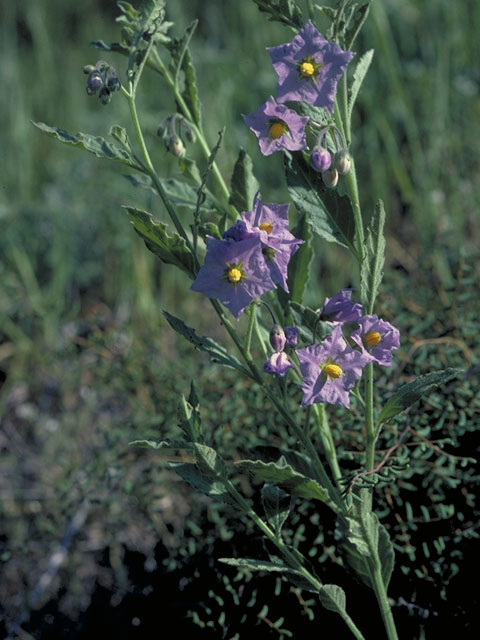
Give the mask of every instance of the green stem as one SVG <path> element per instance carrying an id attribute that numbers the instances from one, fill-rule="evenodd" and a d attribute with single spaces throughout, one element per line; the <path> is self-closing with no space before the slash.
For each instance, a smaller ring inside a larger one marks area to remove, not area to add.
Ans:
<path id="1" fill-rule="evenodd" d="M 317 420 L 318 429 L 323 445 L 328 462 L 338 487 L 341 488 L 339 482 L 342 476 L 337 457 L 335 445 L 329 424 L 324 403 L 319 405 L 314 405 L 314 410 Z"/>
<path id="2" fill-rule="evenodd" d="M 255 523 L 262 532 L 277 548 L 291 568 L 302 575 L 314 588 L 320 592 L 323 586 L 321 582 L 306 569 L 294 553 L 288 547 L 279 536 L 278 537 L 250 506 L 229 480 L 224 480 L 225 485 L 229 493 L 238 505 Z M 363 635 L 345 610 L 341 611 L 337 611 L 357 640 L 365 640 Z"/>
<path id="3" fill-rule="evenodd" d="M 125 92 L 127 99 L 133 124 L 137 138 L 145 164 L 147 170 L 174 225 L 180 236 L 184 239 L 194 258 L 196 268 L 198 268 L 198 260 L 195 249 L 170 203 L 169 199 L 158 177 L 154 168 L 147 149 L 141 128 L 136 108 L 133 86 L 130 86 L 130 93 Z"/>
<path id="4" fill-rule="evenodd" d="M 263 357 L 265 358 L 265 361 L 268 357 L 268 352 L 265 343 L 261 334 L 257 316 L 257 314 L 255 314 L 254 321 L 254 328 L 255 334 L 261 349 Z"/>
<path id="5" fill-rule="evenodd" d="M 152 54 L 159 71 L 174 93 L 175 99 L 180 109 L 194 131 L 204 156 L 208 160 L 211 154 L 211 151 L 206 140 L 202 129 L 195 122 L 191 113 L 181 94 L 179 93 L 175 82 L 165 66 L 157 51 L 153 49 Z M 218 168 L 216 162 L 212 163 L 212 172 L 218 184 L 224 198 L 228 203 L 230 196 L 230 192 Z M 227 210 L 232 219 L 236 217 L 236 212 L 233 207 L 229 206 Z"/>
<path id="6" fill-rule="evenodd" d="M 365 407 L 366 429 L 366 466 L 369 471 L 375 467 L 375 451 L 376 437 L 374 425 L 374 421 L 373 408 L 374 404 L 373 391 L 374 373 L 373 368 L 373 363 L 369 363 L 365 369 Z"/>
<path id="7" fill-rule="evenodd" d="M 250 356 L 251 342 L 256 314 L 256 305 L 251 303 L 249 310 L 249 320 L 245 342 L 245 350 Z"/>
<path id="8" fill-rule="evenodd" d="M 398 637 L 392 612 L 388 599 L 387 592 L 385 588 L 381 571 L 381 565 L 377 554 L 375 561 L 375 566 L 370 569 L 370 574 L 377 600 L 381 613 L 387 635 L 388 640 L 398 640 Z"/>

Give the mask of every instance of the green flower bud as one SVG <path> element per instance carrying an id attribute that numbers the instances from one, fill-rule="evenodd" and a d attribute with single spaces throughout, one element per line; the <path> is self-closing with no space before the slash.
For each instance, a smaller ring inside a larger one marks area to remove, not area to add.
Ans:
<path id="1" fill-rule="evenodd" d="M 336 187 L 339 177 L 338 170 L 334 167 L 326 171 L 322 172 L 322 178 L 324 183 L 327 187 L 332 188 Z"/>
<path id="2" fill-rule="evenodd" d="M 92 73 L 95 69 L 94 65 L 84 65 L 82 69 L 84 74 L 88 74 Z"/>
<path id="3" fill-rule="evenodd" d="M 351 165 L 351 158 L 349 153 L 347 149 L 341 149 L 335 153 L 334 160 L 334 165 L 337 170 L 341 175 L 345 175 L 350 171 Z"/>
<path id="4" fill-rule="evenodd" d="M 181 139 L 178 135 L 174 134 L 169 137 L 166 143 L 166 147 L 167 151 L 171 153 L 175 156 L 181 158 L 185 156 L 186 151 L 183 143 Z"/>
<path id="5" fill-rule="evenodd" d="M 110 103 L 111 99 L 111 94 L 107 87 L 103 87 L 100 91 L 99 94 L 99 98 L 101 102 L 103 105 L 107 105 Z"/>

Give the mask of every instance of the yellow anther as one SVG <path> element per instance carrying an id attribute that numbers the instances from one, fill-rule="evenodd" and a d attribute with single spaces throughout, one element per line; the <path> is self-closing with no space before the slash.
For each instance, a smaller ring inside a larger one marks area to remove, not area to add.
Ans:
<path id="1" fill-rule="evenodd" d="M 343 372 L 342 368 L 338 365 L 333 363 L 330 363 L 325 366 L 323 370 L 324 372 L 328 377 L 332 379 L 336 379 L 342 376 Z"/>
<path id="2" fill-rule="evenodd" d="M 378 331 L 373 331 L 365 335 L 363 340 L 365 345 L 368 347 L 373 347 L 377 345 L 381 342 L 381 335 Z"/>
<path id="3" fill-rule="evenodd" d="M 227 272 L 227 279 L 232 283 L 239 283 L 242 278 L 242 274 L 241 270 L 236 267 L 231 267 Z"/>
<path id="4" fill-rule="evenodd" d="M 271 139 L 277 139 L 281 137 L 284 133 L 285 132 L 284 127 L 284 123 L 280 122 L 277 121 L 272 123 L 269 129 L 269 133 L 268 134 Z"/>
<path id="5" fill-rule="evenodd" d="M 267 234 L 270 234 L 273 230 L 273 224 L 270 222 L 266 222 L 259 225 L 259 229 L 262 230 L 266 231 Z"/>
<path id="6" fill-rule="evenodd" d="M 305 61 L 301 63 L 300 67 L 300 71 L 303 76 L 305 76 L 309 77 L 314 75 L 315 71 L 315 67 L 313 63 L 308 61 Z"/>

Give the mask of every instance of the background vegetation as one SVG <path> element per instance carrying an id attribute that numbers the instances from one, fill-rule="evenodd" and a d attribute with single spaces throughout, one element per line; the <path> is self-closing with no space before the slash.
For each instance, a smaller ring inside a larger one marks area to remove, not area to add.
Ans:
<path id="1" fill-rule="evenodd" d="M 171 473 L 154 453 L 129 449 L 128 442 L 141 437 L 159 438 L 174 431 L 178 393 L 188 394 L 191 379 L 195 377 L 212 439 L 232 459 L 246 447 L 265 445 L 285 434 L 250 385 L 208 363 L 173 334 L 160 315 L 162 307 L 186 317 L 199 311 L 199 296 L 184 294 L 185 280 L 147 253 L 119 206 L 128 203 L 162 214 L 152 196 L 136 189 L 111 165 L 62 147 L 32 127 L 31 119 L 104 136 L 111 124 L 128 122 L 127 107 L 117 94 L 108 108 L 86 95 L 82 66 L 101 57 L 88 43 L 94 39 L 117 40 L 116 3 L 108 1 L 27 0 L 0 4 L 0 113 L 0 385 L 0 599 L 4 634 L 20 638 L 87 637 L 93 625 L 108 638 L 141 637 L 149 618 L 164 602 L 164 617 L 176 615 L 197 637 L 234 638 L 240 626 L 259 637 L 289 637 L 313 616 L 307 596 L 267 577 L 264 583 L 217 572 L 215 558 L 246 546 L 257 534 L 203 497 L 192 499 L 188 486 Z M 478 466 L 462 458 L 478 455 L 478 333 L 480 109 L 479 89 L 480 7 L 476 1 L 376 0 L 356 50 L 376 49 L 373 63 L 359 100 L 353 144 L 365 212 L 382 196 L 388 213 L 387 274 L 379 312 L 401 328 L 403 343 L 394 375 L 405 378 L 436 368 L 459 366 L 468 370 L 463 384 L 428 398 L 421 417 L 406 417 L 417 434 L 406 449 L 413 456 L 402 480 L 378 491 L 385 521 L 395 538 L 398 576 L 392 588 L 399 616 L 412 639 L 420 625 L 428 635 L 451 626 L 474 638 L 476 597 L 464 589 L 478 541 Z M 196 17 L 200 21 L 192 45 L 209 138 L 213 145 L 223 122 L 228 127 L 219 158 L 224 176 L 229 179 L 239 145 L 251 153 L 264 200 L 282 202 L 281 158 L 263 158 L 241 118 L 272 93 L 275 79 L 265 48 L 291 39 L 291 32 L 266 20 L 248 0 L 192 0 L 167 4 L 176 36 Z M 150 77 L 142 92 L 140 108 L 159 174 L 176 175 L 176 165 L 155 134 L 159 122 L 175 108 L 158 78 Z M 307 293 L 312 306 L 353 281 L 340 249 L 319 243 L 314 274 Z M 322 519 L 324 533 L 311 533 L 322 516 L 303 504 L 291 526 L 292 538 L 332 564 L 334 524 Z M 354 458 L 359 436 L 353 424 L 333 423 L 338 437 Z M 225 338 L 204 306 L 203 330 Z M 353 582 L 346 591 L 356 593 L 360 613 L 369 594 Z M 247 397 L 259 406 L 257 415 L 247 412 Z M 311 624 L 336 624 L 331 613 Z M 105 55 L 122 77 L 122 61 Z M 282 621 L 285 600 L 292 614 Z M 245 477 L 245 492 L 253 491 Z"/>

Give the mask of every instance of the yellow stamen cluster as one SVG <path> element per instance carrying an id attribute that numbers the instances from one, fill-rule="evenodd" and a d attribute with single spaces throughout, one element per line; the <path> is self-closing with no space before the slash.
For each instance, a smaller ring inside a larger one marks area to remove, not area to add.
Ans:
<path id="1" fill-rule="evenodd" d="M 281 122 L 276 121 L 278 122 L 273 122 L 270 127 L 269 130 L 268 134 L 271 139 L 277 139 L 281 137 L 284 133 L 284 124 Z"/>
<path id="2" fill-rule="evenodd" d="M 303 76 L 310 77 L 314 75 L 315 71 L 315 67 L 313 63 L 309 61 L 303 61 L 300 66 L 300 71 Z"/>
<path id="3" fill-rule="evenodd" d="M 331 364 L 327 364 L 323 369 L 323 372 L 331 379 L 337 379 L 343 375 L 343 371 L 341 367 L 338 365 L 333 363 L 329 363 Z"/>
<path id="4" fill-rule="evenodd" d="M 363 340 L 365 345 L 368 347 L 373 347 L 377 345 L 381 342 L 381 335 L 380 333 L 376 331 L 372 331 L 364 336 Z"/>
<path id="5" fill-rule="evenodd" d="M 259 229 L 262 230 L 266 231 L 267 234 L 270 234 L 273 230 L 273 224 L 270 222 L 266 222 L 259 225 Z"/>
<path id="6" fill-rule="evenodd" d="M 229 282 L 234 283 L 239 283 L 242 278 L 242 273 L 240 269 L 236 267 L 231 267 L 227 272 L 227 278 Z"/>

